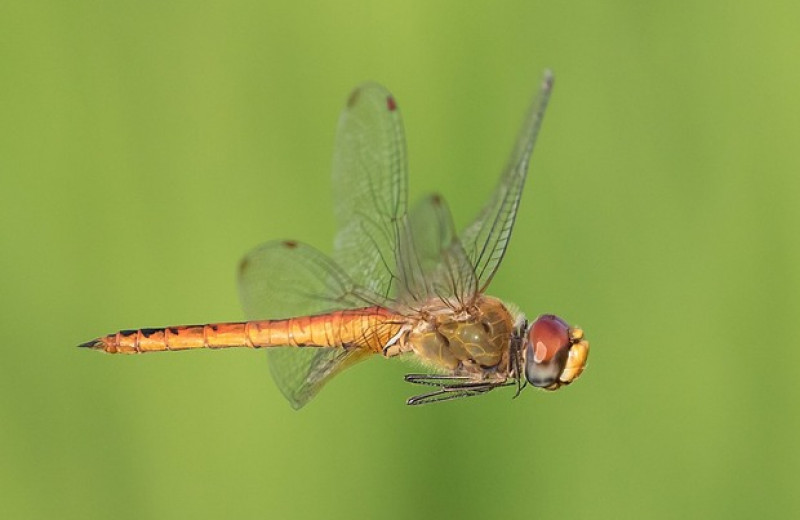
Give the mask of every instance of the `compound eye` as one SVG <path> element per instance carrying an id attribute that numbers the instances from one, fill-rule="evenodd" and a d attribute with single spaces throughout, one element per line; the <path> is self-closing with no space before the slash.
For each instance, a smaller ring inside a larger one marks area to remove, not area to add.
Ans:
<path id="1" fill-rule="evenodd" d="M 566 365 L 572 343 L 570 336 L 570 327 L 562 320 L 554 315 L 542 315 L 529 327 L 527 341 L 524 354 L 525 360 L 525 376 L 529 383 L 536 387 L 547 388 L 556 385 L 553 389 L 559 386 L 559 378 Z"/>

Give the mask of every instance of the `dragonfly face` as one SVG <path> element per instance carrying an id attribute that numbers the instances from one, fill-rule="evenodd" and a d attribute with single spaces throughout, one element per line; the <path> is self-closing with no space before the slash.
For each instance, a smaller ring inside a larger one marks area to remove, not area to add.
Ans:
<path id="1" fill-rule="evenodd" d="M 584 370 L 588 356 L 589 346 L 588 342 L 583 339 L 583 331 L 578 328 L 573 328 L 557 316 L 553 315 L 543 315 L 530 325 L 526 334 L 522 353 L 524 364 L 525 377 L 531 385 L 548 390 L 555 390 L 577 379 Z"/>

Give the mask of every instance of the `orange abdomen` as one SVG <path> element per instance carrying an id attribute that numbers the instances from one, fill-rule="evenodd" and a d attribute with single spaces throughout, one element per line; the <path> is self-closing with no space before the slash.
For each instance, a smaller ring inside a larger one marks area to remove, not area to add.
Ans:
<path id="1" fill-rule="evenodd" d="M 333 347 L 356 348 L 379 352 L 400 329 L 403 321 L 379 306 L 359 309 L 338 311 L 326 314 L 285 319 L 168 327 L 147 329 L 125 330 L 90 341 L 79 346 L 114 353 L 134 354 L 138 353 L 209 348 L 213 349 L 238 347 L 259 348 L 288 346 L 301 347 Z"/>

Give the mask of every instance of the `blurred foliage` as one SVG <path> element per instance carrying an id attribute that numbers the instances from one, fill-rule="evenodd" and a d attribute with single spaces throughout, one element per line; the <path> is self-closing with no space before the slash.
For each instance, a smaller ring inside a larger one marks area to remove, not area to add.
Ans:
<path id="1" fill-rule="evenodd" d="M 3 356 L 0 367 L 0 510 L 2 518 L 470 518 L 791 517 L 798 514 L 798 350 L 787 335 L 798 314 L 800 194 L 797 2 L 453 2 L 22 2 L 0 3 L 0 282 Z M 556 84 L 512 243 L 491 293 L 516 303 L 531 316 L 552 311 L 584 327 L 593 346 L 589 369 L 576 385 L 552 395 L 529 390 L 512 402 L 511 392 L 412 410 L 402 403 L 415 389 L 401 381 L 409 366 L 376 358 L 343 374 L 302 411 L 294 413 L 270 381 L 263 353 L 237 350 L 119 358 L 75 349 L 72 345 L 121 328 L 241 319 L 234 282 L 235 263 L 246 250 L 270 238 L 297 238 L 329 251 L 332 235 L 329 171 L 336 117 L 350 89 L 362 80 L 378 80 L 393 90 L 403 111 L 408 137 L 412 199 L 435 189 L 444 193 L 462 225 L 478 209 L 494 183 L 544 67 L 555 69 Z"/>

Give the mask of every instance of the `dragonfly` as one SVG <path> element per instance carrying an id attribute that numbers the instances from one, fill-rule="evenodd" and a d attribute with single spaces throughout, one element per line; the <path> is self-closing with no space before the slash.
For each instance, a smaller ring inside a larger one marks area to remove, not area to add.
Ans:
<path id="1" fill-rule="evenodd" d="M 332 258 L 307 244 L 291 240 L 270 241 L 247 253 L 238 266 L 238 289 L 248 321 L 123 330 L 83 343 L 80 347 L 121 354 L 241 347 L 267 350 L 271 372 L 279 389 L 296 410 L 308 403 L 333 376 L 373 355 L 414 357 L 425 368 L 424 372 L 405 375 L 405 381 L 426 387 L 423 393 L 407 399 L 408 405 L 421 405 L 486 394 L 496 388 L 516 386 L 516 398 L 526 385 L 552 391 L 574 382 L 584 370 L 590 348 L 583 331 L 552 314 L 543 314 L 530 323 L 516 307 L 485 293 L 504 257 L 513 229 L 531 157 L 553 86 L 553 74 L 547 70 L 522 126 L 508 162 L 486 205 L 458 234 L 443 196 L 429 195 L 410 208 L 407 202 L 407 161 L 404 130 L 396 99 L 388 90 L 376 83 L 362 84 L 349 95 L 338 122 L 333 159 L 333 187 L 337 227 Z"/>

